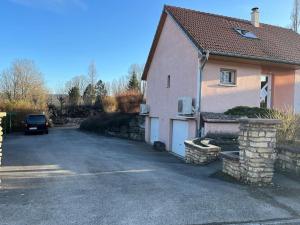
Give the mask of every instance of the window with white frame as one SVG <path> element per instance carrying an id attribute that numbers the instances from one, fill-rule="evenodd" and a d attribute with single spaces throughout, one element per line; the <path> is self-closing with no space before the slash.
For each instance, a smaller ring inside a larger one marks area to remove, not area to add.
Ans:
<path id="1" fill-rule="evenodd" d="M 220 74 L 220 84 L 225 85 L 236 85 L 236 71 L 234 70 L 225 69 L 221 69 Z"/>

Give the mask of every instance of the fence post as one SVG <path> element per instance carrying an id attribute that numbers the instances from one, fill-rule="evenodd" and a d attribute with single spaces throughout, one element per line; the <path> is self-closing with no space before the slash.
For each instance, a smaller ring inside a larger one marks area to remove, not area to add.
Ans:
<path id="1" fill-rule="evenodd" d="M 2 163 L 2 149 L 3 133 L 2 122 L 2 118 L 6 116 L 6 113 L 2 112 L 0 112 L 0 167 Z"/>
<path id="2" fill-rule="evenodd" d="M 241 119 L 240 124 L 239 145 L 240 151 L 239 158 L 240 156 L 241 173 L 241 177 L 246 183 L 257 184 L 268 184 L 272 182 L 274 171 L 274 165 L 276 158 L 276 133 L 278 125 L 280 124 L 280 120 L 268 119 Z"/>

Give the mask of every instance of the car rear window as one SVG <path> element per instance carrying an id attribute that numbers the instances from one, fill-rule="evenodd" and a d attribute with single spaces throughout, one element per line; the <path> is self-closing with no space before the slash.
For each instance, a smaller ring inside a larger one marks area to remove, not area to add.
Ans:
<path id="1" fill-rule="evenodd" d="M 33 116 L 28 116 L 27 121 L 29 123 L 45 123 L 46 121 L 46 120 L 45 116 L 41 115 L 31 115 Z"/>

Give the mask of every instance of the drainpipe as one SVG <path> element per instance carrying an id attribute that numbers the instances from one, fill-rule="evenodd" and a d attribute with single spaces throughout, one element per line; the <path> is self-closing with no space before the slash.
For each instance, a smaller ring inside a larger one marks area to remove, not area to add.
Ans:
<path id="1" fill-rule="evenodd" d="M 207 51 L 203 53 L 199 52 L 198 60 L 199 70 L 197 80 L 197 101 L 197 136 L 200 137 L 201 137 L 201 131 L 200 124 L 201 120 L 200 118 L 201 110 L 201 106 L 202 88 L 203 70 L 209 57 L 210 53 L 211 52 Z"/>

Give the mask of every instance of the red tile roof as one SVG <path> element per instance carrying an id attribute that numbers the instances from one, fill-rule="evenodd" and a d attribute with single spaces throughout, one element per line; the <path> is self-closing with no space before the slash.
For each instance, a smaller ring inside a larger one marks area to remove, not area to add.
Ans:
<path id="1" fill-rule="evenodd" d="M 271 25 L 260 23 L 260 27 L 253 26 L 250 21 L 201 12 L 170 6 L 165 6 L 163 14 L 169 14 L 178 24 L 200 50 L 205 51 L 209 50 L 211 55 L 229 56 L 250 59 L 269 61 L 277 63 L 282 63 L 296 65 L 300 65 L 300 35 L 290 29 L 283 28 Z M 148 58 L 143 76 L 143 79 L 146 79 L 155 50 L 161 31 L 165 19 L 161 19 L 161 21 Z M 236 31 L 233 29 L 238 28 L 250 31 L 256 35 L 259 39 L 251 39 L 243 37 Z"/>

